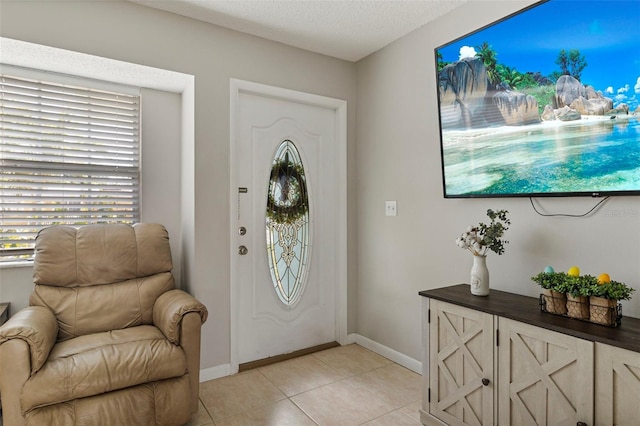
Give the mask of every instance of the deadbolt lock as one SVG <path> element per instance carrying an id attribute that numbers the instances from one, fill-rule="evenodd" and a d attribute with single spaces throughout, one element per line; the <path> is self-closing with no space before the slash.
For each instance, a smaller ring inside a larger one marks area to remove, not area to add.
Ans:
<path id="1" fill-rule="evenodd" d="M 243 236 L 246 235 L 247 231 L 246 227 L 242 226 L 240 227 L 239 227 L 238 231 L 239 235 Z"/>
<path id="2" fill-rule="evenodd" d="M 238 253 L 241 255 L 246 255 L 248 252 L 248 250 L 246 246 L 242 245 L 240 247 L 239 245 Z"/>

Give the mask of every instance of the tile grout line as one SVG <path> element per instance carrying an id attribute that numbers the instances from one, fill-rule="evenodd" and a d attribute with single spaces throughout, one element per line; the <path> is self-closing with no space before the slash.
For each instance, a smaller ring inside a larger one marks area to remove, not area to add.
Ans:
<path id="1" fill-rule="evenodd" d="M 322 351 L 283 361 L 281 363 L 291 362 L 294 360 L 310 355 L 312 359 L 324 368 L 329 372 L 339 377 L 327 383 L 320 384 L 291 395 L 287 395 L 284 388 L 273 382 L 279 377 L 272 374 L 274 380 L 270 379 L 263 370 L 269 368 L 269 366 L 258 367 L 254 370 L 281 394 L 281 398 L 270 402 L 266 402 L 260 405 L 251 407 L 234 414 L 218 419 L 218 422 L 231 417 L 248 413 L 254 410 L 259 409 L 286 400 L 300 411 L 308 419 L 316 425 L 321 424 L 293 400 L 297 396 L 348 380 L 352 380 L 388 367 L 392 365 L 396 365 L 406 370 L 411 371 L 405 367 L 387 358 L 368 349 L 356 344 L 359 347 L 367 353 L 369 352 L 382 358 L 384 364 L 375 366 L 365 371 L 354 373 L 347 363 L 346 369 L 341 362 L 336 363 L 336 358 L 324 357 L 315 356 L 326 351 Z M 419 400 L 419 398 L 414 401 L 396 408 L 367 421 L 362 424 L 372 421 L 398 410 L 403 417 L 416 421 L 409 414 L 401 411 L 399 411 Z M 198 401 L 203 407 L 211 422 L 216 425 L 216 421 L 202 399 Z M 340 355 L 337 360 L 338 362 L 342 356 L 347 361 L 352 361 L 352 354 L 348 352 Z M 325 350 L 329 352 L 337 348 L 333 348 Z M 205 423 L 205 425 L 210 425 L 211 423 Z M 292 379 L 297 380 L 297 376 Z"/>
<path id="2" fill-rule="evenodd" d="M 308 418 L 316 425 L 320 425 L 314 418 L 301 407 L 297 404 L 290 398 L 289 397 L 290 402 L 296 407 Z"/>
<path id="3" fill-rule="evenodd" d="M 320 424 L 308 413 L 301 407 L 293 401 L 293 397 L 309 392 L 343 381 L 357 377 L 380 369 L 396 363 L 376 353 L 388 362 L 381 366 L 355 374 L 350 374 L 337 380 L 314 387 L 290 396 L 285 393 L 283 389 L 282 389 L 261 371 L 264 367 L 260 367 L 256 369 L 265 379 L 283 393 L 287 399 L 315 424 L 318 425 Z M 307 355 L 312 357 L 328 368 L 336 374 L 341 375 L 340 371 L 314 355 L 317 353 L 312 353 Z M 382 415 L 386 415 L 396 410 L 392 410 Z M 364 350 L 372 352 L 368 349 L 363 347 Z M 375 418 L 368 420 L 370 421 L 375 420 Z M 286 362 L 291 360 L 281 361 Z M 401 407 L 396 409 L 403 408 Z"/>
<path id="4" fill-rule="evenodd" d="M 197 399 L 199 400 L 199 404 L 201 404 L 207 414 L 209 418 L 213 424 L 215 426 L 215 422 L 209 410 L 204 403 L 200 397 Z M 201 426 L 205 426 L 209 423 L 205 423 L 205 424 Z"/>
<path id="5" fill-rule="evenodd" d="M 319 423 L 308 413 L 301 407 L 292 400 L 293 397 L 300 395 L 306 392 L 320 388 L 329 384 L 334 383 L 342 379 L 337 380 L 337 381 L 315 387 L 295 394 L 290 396 L 285 393 L 283 389 L 282 389 L 261 371 L 262 368 L 257 368 L 258 372 L 270 383 L 274 386 L 281 392 L 285 395 L 286 399 L 305 415 L 308 419 L 312 421 L 314 424 L 319 426 Z M 332 371 L 337 373 L 337 370 L 325 363 L 315 357 L 313 358 L 320 362 Z M 315 354 L 310 354 L 308 355 L 312 356 Z M 290 361 L 288 360 L 283 362 Z"/>

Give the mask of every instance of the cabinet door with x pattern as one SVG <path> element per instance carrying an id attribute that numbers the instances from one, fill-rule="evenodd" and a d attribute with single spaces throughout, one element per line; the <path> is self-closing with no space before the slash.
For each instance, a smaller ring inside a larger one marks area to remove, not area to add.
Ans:
<path id="1" fill-rule="evenodd" d="M 640 417 L 640 406 L 639 402 L 640 388 L 640 353 L 599 343 L 596 343 L 595 355 L 596 359 L 596 380 L 595 384 L 596 392 L 595 410 L 596 414 L 596 425 L 631 425 L 638 424 Z"/>
<path id="2" fill-rule="evenodd" d="M 430 413 L 449 425 L 494 425 L 494 317 L 489 314 L 431 299 L 430 306 L 429 347 Z"/>
<path id="3" fill-rule="evenodd" d="M 593 425 L 594 357 L 593 343 L 585 340 L 500 317 L 498 326 L 500 331 L 498 400 L 500 425 L 552 425 L 557 426 L 582 424 Z"/>

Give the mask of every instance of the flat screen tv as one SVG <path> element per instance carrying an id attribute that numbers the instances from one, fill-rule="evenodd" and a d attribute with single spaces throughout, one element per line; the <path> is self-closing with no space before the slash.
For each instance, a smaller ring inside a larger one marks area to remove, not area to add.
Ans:
<path id="1" fill-rule="evenodd" d="M 547 0 L 539 3 L 435 49 L 444 194 L 448 198 L 483 197 L 640 195 L 640 1 L 604 1 Z"/>

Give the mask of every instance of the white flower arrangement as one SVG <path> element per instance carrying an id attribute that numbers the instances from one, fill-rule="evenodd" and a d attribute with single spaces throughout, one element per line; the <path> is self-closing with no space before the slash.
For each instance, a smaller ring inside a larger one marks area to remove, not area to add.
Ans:
<path id="1" fill-rule="evenodd" d="M 509 229 L 510 221 L 507 217 L 508 210 L 502 210 L 495 212 L 489 208 L 487 215 L 491 220 L 490 224 L 479 223 L 478 226 L 471 226 L 455 240 L 458 247 L 468 250 L 475 256 L 485 256 L 489 250 L 493 251 L 499 255 L 503 254 L 505 250 L 504 245 L 509 242 L 501 238 L 505 231 Z"/>
<path id="2" fill-rule="evenodd" d="M 456 239 L 456 244 L 461 248 L 469 250 L 473 255 L 485 255 L 488 249 L 485 245 L 483 250 L 482 237 L 478 233 L 478 228 L 470 226 L 466 230 L 461 236 Z"/>

